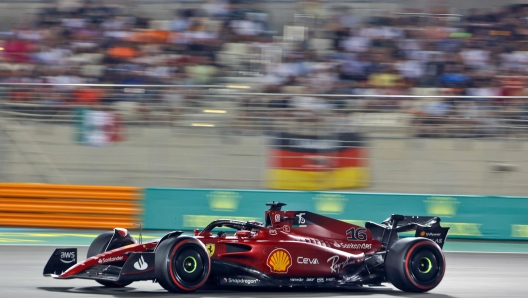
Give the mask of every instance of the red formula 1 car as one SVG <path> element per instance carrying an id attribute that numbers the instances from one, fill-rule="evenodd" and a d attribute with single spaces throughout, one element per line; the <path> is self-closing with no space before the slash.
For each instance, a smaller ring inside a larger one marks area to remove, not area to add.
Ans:
<path id="1" fill-rule="evenodd" d="M 394 215 L 380 224 L 368 222 L 362 227 L 306 211 L 282 211 L 281 207 L 286 204 L 273 202 L 265 213 L 265 223 L 228 220 L 220 219 L 212 222 L 201 231 L 196 230 L 193 236 L 188 236 L 179 231 L 171 232 L 156 241 L 141 243 L 132 238 L 127 230 L 118 228 L 98 236 L 89 247 L 86 260 L 77 264 L 77 248 L 60 248 L 55 250 L 44 269 L 43 274 L 59 279 L 80 278 L 94 280 L 103 285 L 111 287 L 122 287 L 139 280 L 154 280 L 169 292 L 192 292 L 204 286 L 311 287 L 355 287 L 365 285 L 379 285 L 384 282 L 389 282 L 403 291 L 424 292 L 435 288 L 442 280 L 446 266 L 444 255 L 441 248 L 444 242 L 449 228 L 440 227 L 440 218 Z M 399 238 L 398 233 L 416 230 L 416 237 Z M 234 235 L 226 233 L 226 229 L 233 229 Z"/>

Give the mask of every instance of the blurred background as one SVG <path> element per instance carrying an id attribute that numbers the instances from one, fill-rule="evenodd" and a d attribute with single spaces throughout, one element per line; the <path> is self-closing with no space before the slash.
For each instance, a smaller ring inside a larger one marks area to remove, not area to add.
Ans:
<path id="1" fill-rule="evenodd" d="M 0 1 L 0 180 L 6 182 L 27 182 L 65 184 L 236 189 L 345 190 L 374 192 L 525 196 L 528 179 L 526 73 L 528 64 L 528 6 L 521 1 L 438 1 L 398 0 L 354 1 L 316 0 L 296 1 L 192 0 L 180 1 L 158 0 L 97 1 L 66 0 L 48 1 Z"/>

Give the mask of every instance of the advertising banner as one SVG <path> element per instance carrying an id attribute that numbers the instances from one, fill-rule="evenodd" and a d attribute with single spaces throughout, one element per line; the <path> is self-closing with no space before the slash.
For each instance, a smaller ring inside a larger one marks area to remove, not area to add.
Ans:
<path id="1" fill-rule="evenodd" d="M 324 190 L 359 187 L 368 185 L 368 171 L 366 157 L 366 149 L 362 137 L 357 133 L 338 133 L 330 135 L 321 136 L 284 133 L 277 133 L 271 139 L 271 146 L 269 153 L 268 187 L 272 189 L 305 190 Z"/>
<path id="2" fill-rule="evenodd" d="M 484 239 L 497 240 L 528 240 L 528 198 L 510 197 L 458 196 L 403 194 L 383 194 L 332 192 L 270 191 L 183 189 L 164 189 L 150 188 L 145 190 L 144 203 L 144 223 L 146 229 L 165 230 L 188 230 L 204 228 L 211 221 L 222 218 L 227 219 L 264 221 L 265 203 L 273 201 L 286 203 L 285 210 L 306 210 L 363 226 L 366 221 L 380 222 L 388 218 L 391 214 L 439 216 L 442 220 L 441 226 L 450 227 L 448 238 Z"/>

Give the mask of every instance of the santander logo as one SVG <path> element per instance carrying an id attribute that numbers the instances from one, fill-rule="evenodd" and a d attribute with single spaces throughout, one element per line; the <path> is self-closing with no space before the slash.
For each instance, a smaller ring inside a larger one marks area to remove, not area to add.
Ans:
<path id="1" fill-rule="evenodd" d="M 144 270 L 148 268 L 148 263 L 145 262 L 143 256 L 140 256 L 140 259 L 136 262 L 134 264 L 134 268 L 140 271 Z"/>

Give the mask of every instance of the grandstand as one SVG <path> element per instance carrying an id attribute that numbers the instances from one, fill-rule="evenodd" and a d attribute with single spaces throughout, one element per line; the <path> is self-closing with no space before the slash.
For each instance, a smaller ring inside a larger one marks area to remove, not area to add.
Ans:
<path id="1" fill-rule="evenodd" d="M 27 23 L 4 27 L 0 40 L 1 160 L 3 181 L 16 181 L 224 188 L 265 188 L 268 136 L 277 131 L 311 132 L 325 134 L 338 131 L 359 131 L 369 139 L 372 184 L 361 191 L 468 193 L 483 192 L 506 195 L 520 194 L 526 177 L 523 168 L 527 113 L 526 88 L 527 50 L 525 40 L 528 12 L 524 5 L 472 10 L 461 7 L 429 6 L 419 10 L 408 10 L 410 1 L 347 2 L 348 9 L 333 9 L 344 3 L 329 1 L 305 1 L 294 7 L 291 2 L 238 2 L 218 1 L 214 4 L 196 1 L 176 5 L 162 0 L 146 11 L 142 0 L 123 8 L 118 1 L 91 1 L 84 7 L 64 7 L 29 1 Z M 119 141 L 78 141 L 79 109 L 97 111 L 87 116 L 98 120 L 116 117 L 111 123 L 121 130 Z M 492 6 L 488 1 L 474 2 L 476 7 Z M 281 5 L 290 9 L 276 12 Z M 289 18 L 278 17 L 290 11 Z M 165 13 L 148 14 L 159 9 Z M 82 146 L 83 142 L 97 147 Z"/>

